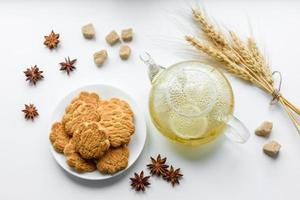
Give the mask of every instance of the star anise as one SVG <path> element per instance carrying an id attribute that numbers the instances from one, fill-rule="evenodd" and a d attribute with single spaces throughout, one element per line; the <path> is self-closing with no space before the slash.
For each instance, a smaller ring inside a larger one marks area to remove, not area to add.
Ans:
<path id="1" fill-rule="evenodd" d="M 152 175 L 156 175 L 159 176 L 164 174 L 167 170 L 169 166 L 165 164 L 167 159 L 166 157 L 162 159 L 160 153 L 155 160 L 152 156 L 151 159 L 151 164 L 148 164 L 147 166 L 150 171 L 151 176 Z"/>
<path id="2" fill-rule="evenodd" d="M 65 58 L 65 62 L 61 62 L 60 64 L 61 66 L 60 70 L 62 71 L 66 71 L 68 75 L 70 75 L 68 74 L 77 68 L 74 66 L 74 65 L 77 60 L 77 59 L 70 60 L 69 56 L 68 58 Z"/>
<path id="3" fill-rule="evenodd" d="M 56 48 L 59 42 L 60 42 L 59 39 L 59 34 L 54 33 L 53 29 L 50 34 L 48 36 L 44 36 L 45 39 L 44 44 L 45 45 L 50 49 Z"/>
<path id="4" fill-rule="evenodd" d="M 163 176 L 163 177 L 167 182 L 171 182 L 172 186 L 176 186 L 174 185 L 179 184 L 179 179 L 183 177 L 183 176 L 180 172 L 180 168 L 179 168 L 175 170 L 174 169 L 172 165 L 169 170 L 167 170 Z"/>
<path id="5" fill-rule="evenodd" d="M 26 80 L 35 85 L 37 81 L 38 81 L 44 78 L 42 74 L 43 72 L 44 71 L 40 71 L 38 67 L 36 65 L 30 68 L 27 68 L 26 72 L 25 70 L 24 73 L 27 78 L 26 79 Z"/>
<path id="6" fill-rule="evenodd" d="M 144 172 L 142 171 L 141 170 L 140 174 L 136 173 L 134 173 L 134 177 L 129 179 L 131 180 L 131 185 L 134 190 L 139 191 L 145 191 L 145 188 L 149 186 L 150 184 L 149 180 L 147 180 L 151 177 L 149 176 L 145 176 L 144 178 Z"/>
<path id="7" fill-rule="evenodd" d="M 38 114 L 38 110 L 36 108 L 33 104 L 28 104 L 30 105 L 25 104 L 25 109 L 21 111 L 25 113 L 25 119 L 29 119 L 27 120 L 31 119 L 33 121 L 35 117 L 36 117 L 40 114 Z"/>

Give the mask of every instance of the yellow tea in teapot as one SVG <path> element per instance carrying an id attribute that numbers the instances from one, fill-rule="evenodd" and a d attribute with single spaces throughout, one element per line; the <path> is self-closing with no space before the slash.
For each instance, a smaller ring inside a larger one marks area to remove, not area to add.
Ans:
<path id="1" fill-rule="evenodd" d="M 173 140 L 187 144 L 201 144 L 209 142 L 219 135 L 226 126 L 226 122 L 223 120 L 232 115 L 234 102 L 232 89 L 229 83 L 222 73 L 216 69 L 206 64 L 195 61 L 185 61 L 177 64 L 163 70 L 152 78 L 152 88 L 150 93 L 149 106 L 151 116 L 154 123 L 161 133 Z"/>

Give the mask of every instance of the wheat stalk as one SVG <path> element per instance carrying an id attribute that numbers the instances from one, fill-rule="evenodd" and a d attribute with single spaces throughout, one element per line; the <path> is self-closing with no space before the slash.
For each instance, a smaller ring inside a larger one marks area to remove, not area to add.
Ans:
<path id="1" fill-rule="evenodd" d="M 219 62 L 222 69 L 237 77 L 254 84 L 271 94 L 274 101 L 281 103 L 300 135 L 300 123 L 293 114 L 292 111 L 300 117 L 300 109 L 298 108 L 281 95 L 277 88 L 275 88 L 271 69 L 267 63 L 265 58 L 259 49 L 254 39 L 249 37 L 246 43 L 239 38 L 235 32 L 231 31 L 228 32 L 229 37 L 220 30 L 218 30 L 214 24 L 210 22 L 200 10 L 192 9 L 193 18 L 199 27 L 205 37 L 202 41 L 196 37 L 187 35 L 184 39 L 191 45 L 201 52 L 205 54 L 213 60 Z"/>

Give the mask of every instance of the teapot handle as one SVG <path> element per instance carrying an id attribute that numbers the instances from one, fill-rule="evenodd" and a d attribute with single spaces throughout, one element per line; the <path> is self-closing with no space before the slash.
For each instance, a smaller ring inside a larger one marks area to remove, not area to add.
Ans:
<path id="1" fill-rule="evenodd" d="M 225 131 L 225 136 L 231 140 L 232 141 L 239 143 L 244 143 L 249 139 L 250 135 L 249 131 L 246 127 L 239 119 L 232 115 L 226 120 L 227 128 Z"/>
<path id="2" fill-rule="evenodd" d="M 152 83 L 153 83 L 155 79 L 165 68 L 155 63 L 155 62 L 152 57 L 151 57 L 149 53 L 145 52 L 139 56 L 142 61 L 148 66 L 148 75 L 151 82 Z"/>

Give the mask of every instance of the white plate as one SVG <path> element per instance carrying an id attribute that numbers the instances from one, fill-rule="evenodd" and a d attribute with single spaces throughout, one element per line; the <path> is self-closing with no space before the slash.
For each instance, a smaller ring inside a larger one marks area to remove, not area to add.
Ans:
<path id="1" fill-rule="evenodd" d="M 125 100 L 129 103 L 134 113 L 135 132 L 129 144 L 130 154 L 127 168 L 115 174 L 111 175 L 107 175 L 103 174 L 98 171 L 91 172 L 85 173 L 79 173 L 77 172 L 67 165 L 64 155 L 56 152 L 50 142 L 51 148 L 51 152 L 57 162 L 64 170 L 73 175 L 80 178 L 88 180 L 102 180 L 111 178 L 123 172 L 129 168 L 138 158 L 142 151 L 145 144 L 146 138 L 146 126 L 143 113 L 139 110 L 135 102 L 131 97 L 121 90 L 111 86 L 98 84 L 96 85 L 91 85 L 85 86 L 74 91 L 69 94 L 64 98 L 61 101 L 56 108 L 53 114 L 51 122 L 59 121 L 62 117 L 64 113 L 66 107 L 74 97 L 78 95 L 81 91 L 85 91 L 94 92 L 100 95 L 102 99 L 107 99 L 115 97 Z"/>

